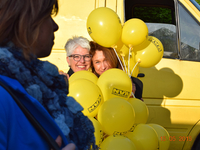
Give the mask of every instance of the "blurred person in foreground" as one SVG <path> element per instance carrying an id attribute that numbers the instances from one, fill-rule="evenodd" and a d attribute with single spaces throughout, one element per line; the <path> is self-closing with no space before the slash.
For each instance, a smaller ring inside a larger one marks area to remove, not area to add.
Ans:
<path id="1" fill-rule="evenodd" d="M 67 97 L 68 91 L 68 86 L 65 81 L 64 76 L 59 74 L 57 67 L 47 61 L 42 61 L 37 58 L 47 57 L 51 52 L 54 41 L 54 32 L 58 30 L 58 26 L 52 18 L 52 15 L 56 15 L 58 12 L 58 4 L 57 0 L 4 0 L 0 2 L 0 81 L 10 88 L 20 101 L 39 123 L 44 128 L 63 150 L 76 150 L 88 150 L 92 144 L 95 149 L 94 128 L 91 121 L 85 116 L 82 113 L 83 108 L 71 97 Z M 0 104 L 0 149 L 3 150 L 35 150 L 39 149 L 44 150 L 48 150 L 51 148 L 46 141 L 41 135 L 30 122 L 11 96 L 1 85 L 0 88 L 1 97 Z"/>

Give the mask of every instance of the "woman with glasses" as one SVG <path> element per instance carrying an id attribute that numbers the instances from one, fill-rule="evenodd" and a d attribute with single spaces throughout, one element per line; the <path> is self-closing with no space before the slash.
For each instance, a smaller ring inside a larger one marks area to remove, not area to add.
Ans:
<path id="1" fill-rule="evenodd" d="M 83 70 L 88 70 L 90 67 L 91 63 L 91 59 L 92 57 L 90 53 L 90 47 L 88 39 L 85 38 L 80 36 L 75 36 L 71 38 L 66 42 L 65 48 L 67 55 L 67 61 L 70 68 L 67 74 L 68 78 L 69 77 L 75 72 Z"/>

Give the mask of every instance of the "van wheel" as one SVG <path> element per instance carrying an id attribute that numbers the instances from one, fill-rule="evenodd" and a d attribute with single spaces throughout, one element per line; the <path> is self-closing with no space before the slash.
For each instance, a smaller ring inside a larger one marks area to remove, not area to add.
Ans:
<path id="1" fill-rule="evenodd" d="M 199 136 L 197 136 L 195 141 L 191 149 L 192 150 L 200 150 L 200 134 L 197 135 Z"/>

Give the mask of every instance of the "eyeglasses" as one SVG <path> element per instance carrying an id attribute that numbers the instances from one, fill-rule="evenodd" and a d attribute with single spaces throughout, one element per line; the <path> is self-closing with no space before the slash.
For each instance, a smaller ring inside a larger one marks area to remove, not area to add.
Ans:
<path id="1" fill-rule="evenodd" d="M 71 55 L 67 57 L 73 57 L 74 61 L 80 61 L 83 56 L 83 60 L 86 61 L 90 61 L 92 57 L 92 55 L 88 54 L 84 55 L 74 54 Z"/>

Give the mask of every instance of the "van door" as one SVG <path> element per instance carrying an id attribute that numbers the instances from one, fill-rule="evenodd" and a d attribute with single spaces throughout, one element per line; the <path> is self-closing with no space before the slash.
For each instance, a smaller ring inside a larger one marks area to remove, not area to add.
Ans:
<path id="1" fill-rule="evenodd" d="M 148 123 L 156 123 L 161 125 L 167 129 L 170 134 L 170 149 L 174 150 L 178 150 L 182 149 L 185 141 L 189 140 L 188 136 L 193 127 L 200 120 L 200 79 L 199 75 L 200 71 L 200 50 L 199 46 L 200 40 L 200 31 L 199 22 L 191 11 L 192 9 L 187 5 L 181 1 L 165 0 L 160 1 L 156 0 L 151 1 L 145 0 L 136 1 L 125 0 L 125 16 L 126 20 L 133 18 L 140 18 L 147 24 L 149 31 L 149 36 L 155 36 L 161 41 L 164 47 L 164 55 L 161 61 L 156 66 L 149 68 L 140 68 L 140 72 L 146 76 L 140 78 L 143 82 L 144 86 L 143 93 L 143 98 L 149 109 L 149 116 Z M 189 142 L 192 144 L 196 137 L 192 137 Z"/>

